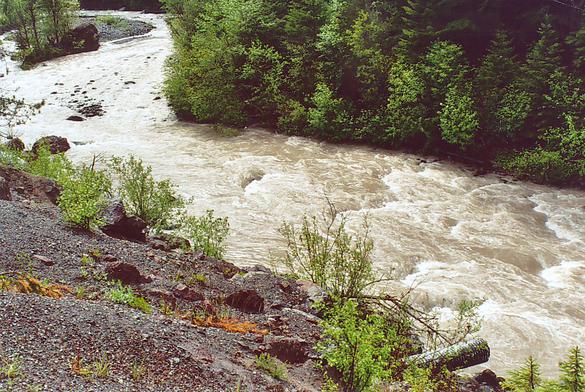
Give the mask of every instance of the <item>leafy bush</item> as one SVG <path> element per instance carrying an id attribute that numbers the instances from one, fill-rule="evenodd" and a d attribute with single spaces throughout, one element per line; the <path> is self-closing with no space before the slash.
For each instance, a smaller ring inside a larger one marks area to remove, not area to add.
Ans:
<path id="1" fill-rule="evenodd" d="M 151 307 L 146 299 L 135 294 L 132 288 L 128 286 L 124 286 L 121 282 L 117 282 L 114 288 L 109 291 L 108 296 L 110 300 L 116 303 L 123 304 L 127 305 L 131 307 L 139 310 L 149 315 L 152 311 Z"/>
<path id="2" fill-rule="evenodd" d="M 52 154 L 48 146 L 41 146 L 37 151 L 36 155 L 29 157 L 30 159 L 27 171 L 35 175 L 49 178 L 54 180 L 59 184 L 64 185 L 74 174 L 78 168 L 74 167 L 73 163 L 62 153 L 56 154 Z"/>
<path id="3" fill-rule="evenodd" d="M 262 353 L 256 357 L 256 361 L 255 362 L 257 367 L 265 371 L 273 377 L 280 380 L 287 380 L 287 372 L 286 367 L 277 360 L 267 353 Z"/>
<path id="4" fill-rule="evenodd" d="M 502 158 L 498 161 L 498 165 L 506 171 L 514 175 L 532 180 L 539 183 L 562 183 L 576 174 L 576 168 L 569 162 L 565 159 L 560 151 L 549 151 L 538 147 L 531 150 L 526 150 L 518 154 Z"/>
<path id="5" fill-rule="evenodd" d="M 192 250 L 202 251 L 205 255 L 219 259 L 223 258 L 226 249 L 225 242 L 229 232 L 229 224 L 227 218 L 215 218 L 212 210 L 208 210 L 205 215 L 199 217 L 191 216 L 187 216 L 183 217 L 180 230 L 182 235 L 190 241 Z"/>
<path id="6" fill-rule="evenodd" d="M 175 187 L 169 180 L 155 181 L 152 175 L 152 167 L 144 165 L 141 159 L 131 156 L 126 159 L 116 157 L 112 158 L 110 167 L 119 185 L 118 191 L 128 213 L 141 217 L 153 230 L 168 228 L 177 218 L 177 212 L 185 206 L 185 200 L 177 192 Z"/>
<path id="7" fill-rule="evenodd" d="M 104 171 L 94 169 L 94 167 L 80 166 L 71 177 L 59 179 L 63 189 L 59 198 L 58 204 L 62 211 L 65 221 L 73 223 L 87 229 L 97 228 L 105 224 L 100 218 L 101 212 L 108 202 L 108 197 L 111 191 L 111 181 Z"/>
<path id="8" fill-rule="evenodd" d="M 100 15 L 96 17 L 96 23 L 98 26 L 101 25 L 105 25 L 124 29 L 129 27 L 130 25 L 128 20 L 124 18 L 118 17 L 111 15 Z"/>
<path id="9" fill-rule="evenodd" d="M 337 302 L 330 310 L 326 311 L 322 324 L 323 330 L 321 341 L 317 345 L 317 350 L 322 353 L 327 364 L 341 372 L 349 391 L 375 391 L 374 386 L 381 381 L 390 379 L 393 374 L 394 351 L 398 349 L 407 342 L 403 337 L 398 336 L 395 330 L 388 324 L 384 318 L 376 314 L 364 314 L 354 299 L 343 302 Z"/>
<path id="10" fill-rule="evenodd" d="M 380 281 L 373 272 L 371 255 L 373 248 L 373 241 L 369 238 L 367 220 L 363 219 L 362 234 L 356 235 L 349 234 L 346 229 L 347 217 L 339 215 L 331 203 L 330 208 L 320 221 L 316 216 L 310 217 L 304 216 L 300 228 L 288 223 L 284 223 L 279 230 L 287 242 L 287 253 L 282 263 L 290 272 L 310 280 L 323 288 L 335 298 L 356 298 L 363 294 L 366 289 L 375 283 Z"/>

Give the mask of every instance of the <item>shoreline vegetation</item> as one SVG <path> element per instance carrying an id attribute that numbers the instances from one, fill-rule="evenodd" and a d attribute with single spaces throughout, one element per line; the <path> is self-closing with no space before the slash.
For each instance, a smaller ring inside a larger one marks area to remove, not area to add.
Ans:
<path id="1" fill-rule="evenodd" d="M 329 141 L 366 143 L 381 147 L 448 157 L 479 166 L 481 171 L 494 170 L 539 183 L 583 188 L 585 184 L 585 104 L 584 75 L 585 17 L 582 9 L 542 0 L 525 4 L 497 1 L 478 8 L 473 1 L 427 2 L 415 0 L 376 2 L 300 0 L 286 3 L 256 0 L 218 1 L 164 0 L 164 7 L 172 17 L 169 21 L 175 44 L 175 54 L 169 61 L 165 91 L 170 104 L 182 120 L 238 126 L 260 123 L 285 134 L 307 136 Z"/>

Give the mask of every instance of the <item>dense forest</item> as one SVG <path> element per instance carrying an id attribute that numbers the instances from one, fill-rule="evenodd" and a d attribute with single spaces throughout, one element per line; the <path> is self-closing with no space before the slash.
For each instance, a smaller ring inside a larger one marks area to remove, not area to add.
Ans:
<path id="1" fill-rule="evenodd" d="M 506 0 L 390 0 L 294 0 L 285 2 L 274 0 L 164 0 L 176 46 L 175 56 L 169 61 L 166 93 L 173 108 L 185 119 L 239 126 L 258 122 L 287 134 L 312 136 L 335 141 L 360 141 L 388 147 L 443 154 L 486 163 L 510 173 L 536 181 L 557 184 L 582 183 L 585 176 L 585 71 L 585 2 L 565 0 L 510 1 Z"/>

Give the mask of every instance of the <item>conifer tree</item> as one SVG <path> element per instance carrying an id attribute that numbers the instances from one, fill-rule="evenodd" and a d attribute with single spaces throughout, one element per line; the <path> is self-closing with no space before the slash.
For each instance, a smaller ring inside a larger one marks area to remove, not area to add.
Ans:
<path id="1" fill-rule="evenodd" d="M 569 392 L 585 392 L 585 362 L 579 346 L 575 346 L 570 351 L 567 360 L 560 362 L 559 367 L 561 368 L 562 374 L 560 380 L 560 384 Z"/>
<path id="2" fill-rule="evenodd" d="M 524 365 L 518 369 L 510 372 L 509 376 L 503 384 L 503 387 L 513 392 L 530 392 L 535 391 L 537 387 L 541 384 L 540 364 L 531 356 L 529 356 Z"/>

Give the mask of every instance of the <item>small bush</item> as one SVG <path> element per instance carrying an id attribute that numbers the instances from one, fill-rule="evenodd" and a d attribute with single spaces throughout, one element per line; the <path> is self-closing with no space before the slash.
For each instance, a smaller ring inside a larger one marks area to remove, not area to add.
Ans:
<path id="1" fill-rule="evenodd" d="M 126 29 L 130 27 L 130 23 L 127 19 L 110 15 L 101 15 L 96 17 L 96 25 L 100 26 L 106 25 L 123 29 Z"/>
<path id="2" fill-rule="evenodd" d="M 177 194 L 176 189 L 169 180 L 155 181 L 152 175 L 152 168 L 143 164 L 142 160 L 131 156 L 126 160 L 116 157 L 112 158 L 110 168 L 119 182 L 119 190 L 120 196 L 128 213 L 141 217 L 152 229 L 161 229 L 168 228 L 177 218 L 177 213 L 185 206 L 185 200 Z"/>
<path id="3" fill-rule="evenodd" d="M 73 176 L 76 170 L 76 169 L 70 160 L 63 153 L 56 154 L 52 154 L 48 146 L 41 146 L 34 157 L 32 156 L 28 166 L 28 170 L 31 174 L 52 179 L 58 183 L 63 184 Z"/>
<path id="4" fill-rule="evenodd" d="M 521 178 L 525 178 L 540 183 L 547 183 L 560 184 L 565 182 L 576 174 L 577 168 L 564 158 L 562 154 L 558 151 L 550 151 L 539 148 L 524 151 L 516 155 L 502 158 L 498 160 L 498 164 L 501 168 L 510 173 Z"/>
<path id="5" fill-rule="evenodd" d="M 330 205 L 330 211 L 320 220 L 314 216 L 310 218 L 304 215 L 300 228 L 285 222 L 279 231 L 287 241 L 288 248 L 283 264 L 291 273 L 310 280 L 323 288 L 332 296 L 338 298 L 356 298 L 363 294 L 366 289 L 381 280 L 375 277 L 372 266 L 371 254 L 373 249 L 373 241 L 369 238 L 367 219 L 363 223 L 363 233 L 358 235 L 350 235 L 346 229 L 347 218 L 338 214 L 333 205 Z"/>
<path id="6" fill-rule="evenodd" d="M 259 369 L 263 370 L 273 377 L 280 380 L 286 380 L 288 376 L 287 373 L 286 366 L 282 364 L 277 360 L 267 353 L 263 353 L 256 357 L 256 365 Z"/>
<path id="7" fill-rule="evenodd" d="M 105 172 L 86 166 L 82 166 L 70 177 L 66 179 L 62 179 L 63 190 L 57 203 L 62 210 L 65 221 L 73 223 L 87 229 L 97 228 L 105 224 L 100 218 L 100 213 L 107 204 L 109 196 L 111 192 L 111 182 Z"/>
<path id="8" fill-rule="evenodd" d="M 181 234 L 190 241 L 192 249 L 202 251 L 205 255 L 219 259 L 223 258 L 226 248 L 225 241 L 229 233 L 229 224 L 227 218 L 215 218 L 212 210 L 208 210 L 205 215 L 199 217 L 189 216 L 182 217 Z"/>
<path id="9" fill-rule="evenodd" d="M 135 294 L 132 288 L 128 286 L 124 286 L 121 282 L 117 282 L 115 288 L 111 289 L 108 294 L 109 299 L 115 303 L 124 304 L 141 311 L 147 314 L 151 314 L 152 310 L 149 304 L 146 299 Z"/>

